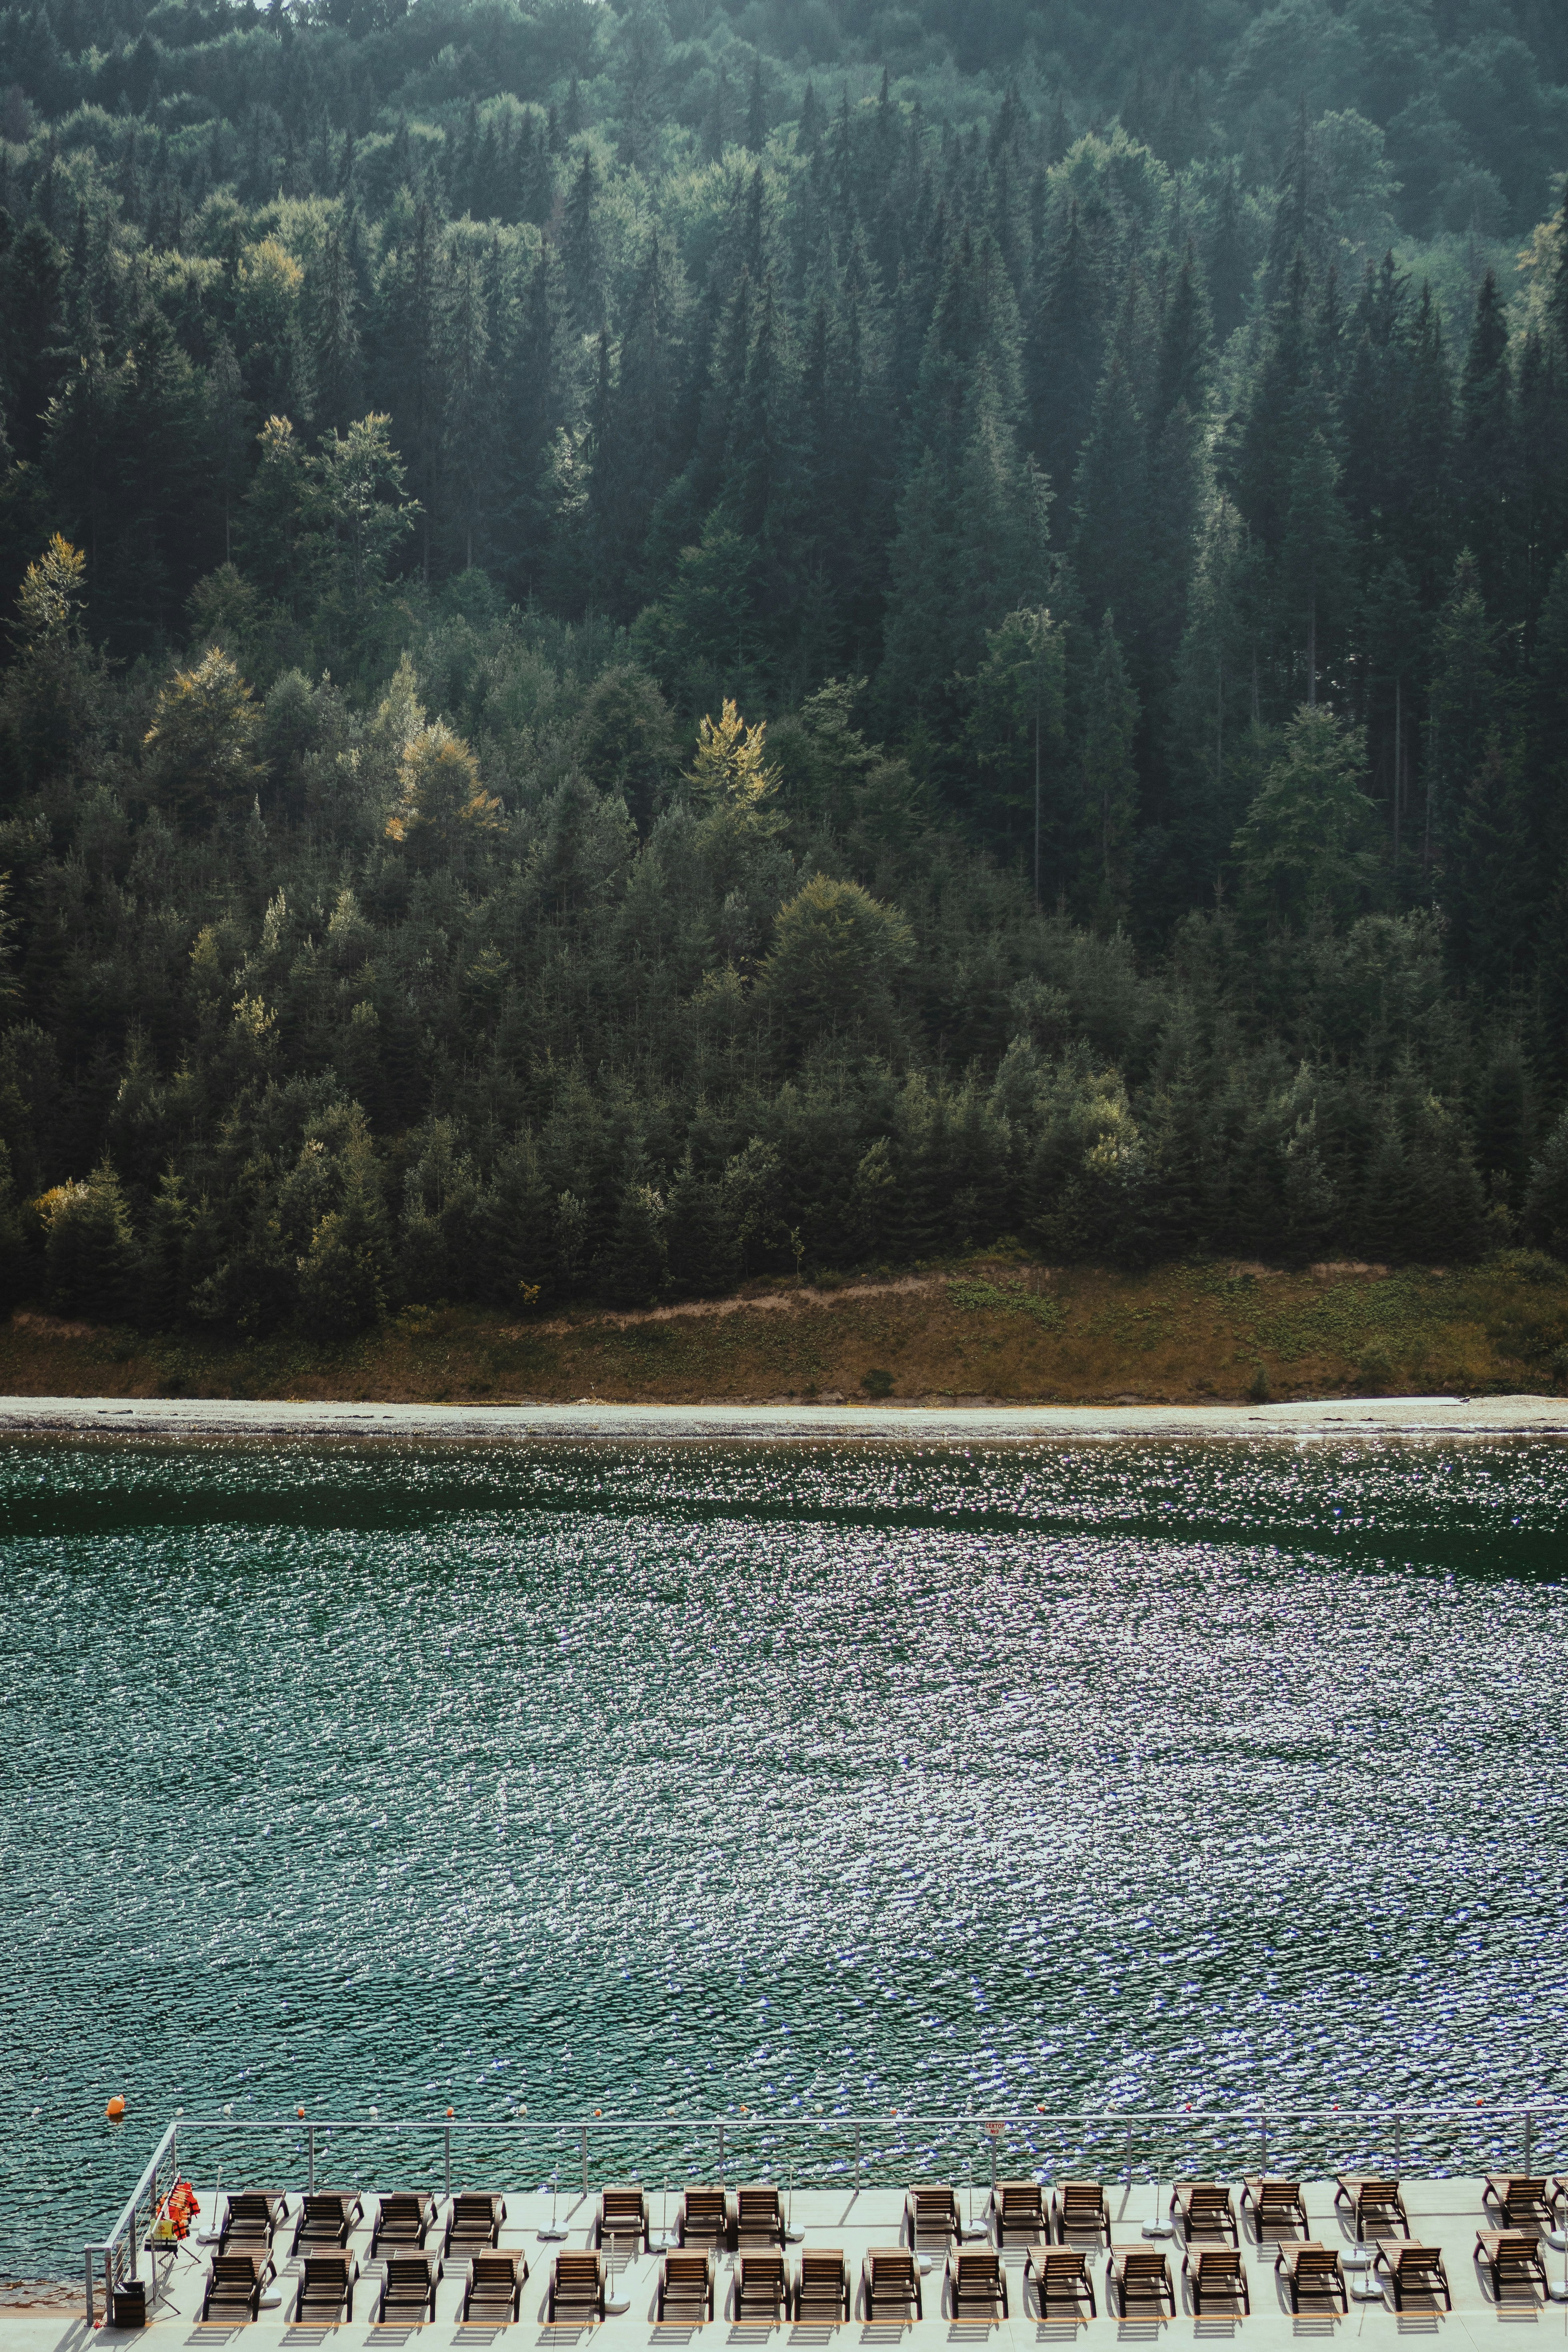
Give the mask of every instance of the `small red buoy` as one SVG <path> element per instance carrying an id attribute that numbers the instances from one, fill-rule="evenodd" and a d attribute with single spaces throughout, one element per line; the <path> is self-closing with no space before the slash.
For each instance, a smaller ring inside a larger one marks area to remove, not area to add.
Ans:
<path id="1" fill-rule="evenodd" d="M 300 2118 L 304 2118 L 306 2111 L 302 2105 L 297 2107 L 297 2116 Z"/>
<path id="2" fill-rule="evenodd" d="M 106 2117 L 111 2120 L 120 2120 L 124 2116 L 126 2110 L 126 2101 L 122 2095 L 115 2095 L 108 2101 L 105 2111 Z"/>
<path id="3" fill-rule="evenodd" d="M 447 2113 L 449 2119 L 455 2116 L 455 2108 L 448 2106 Z"/>

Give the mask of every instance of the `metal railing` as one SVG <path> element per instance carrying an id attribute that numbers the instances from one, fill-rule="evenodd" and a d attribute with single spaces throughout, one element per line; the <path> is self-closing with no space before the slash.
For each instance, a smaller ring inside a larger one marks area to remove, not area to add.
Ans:
<path id="1" fill-rule="evenodd" d="M 1318 2179 L 1344 2170 L 1432 2176 L 1563 2168 L 1568 2154 L 1568 2103 L 1500 2106 L 1476 2101 L 1433 2107 L 1163 2109 L 920 2116 L 900 2112 L 867 2116 L 806 2111 L 770 2116 L 742 2109 L 710 2118 L 680 2115 L 546 2119 L 516 2115 L 499 2119 L 253 2118 L 178 2116 L 169 2124 L 112 2229 L 83 2250 L 87 2321 L 94 2325 L 96 2281 L 100 2273 L 107 2302 L 121 2280 L 136 2278 L 143 2236 L 176 2180 L 191 2170 L 190 2142 L 218 2153 L 217 2179 L 232 2157 L 251 2156 L 258 2137 L 269 2145 L 267 2186 L 313 2193 L 322 2159 L 352 2165 L 354 2188 L 370 2187 L 363 2152 L 390 2141 L 399 2148 L 398 2184 L 407 2186 L 411 2142 L 425 2175 L 439 2161 L 443 2196 L 451 2197 L 456 2153 L 459 2188 L 558 2187 L 563 2171 L 578 2174 L 584 2200 L 593 2176 L 648 2180 L 725 2179 L 727 2166 L 803 2187 L 902 2185 L 943 2172 L 979 2186 L 989 2191 L 1000 2177 L 1096 2177 L 1132 2186 L 1182 2178 L 1238 2179 L 1248 2171 Z"/>

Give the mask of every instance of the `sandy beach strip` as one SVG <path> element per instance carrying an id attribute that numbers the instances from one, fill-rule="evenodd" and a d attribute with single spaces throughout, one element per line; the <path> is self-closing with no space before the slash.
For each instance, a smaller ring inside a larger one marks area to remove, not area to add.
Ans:
<path id="1" fill-rule="evenodd" d="M 1427 1397 L 1328 1400 L 1266 1405 L 1149 1406 L 925 1405 L 778 1403 L 675 1405 L 612 1402 L 455 1404 L 63 1397 L 0 1397 L 0 1435 L 165 1440 L 391 1439 L 405 1442 L 510 1442 L 570 1439 L 737 1442 L 832 1440 L 941 1444 L 1205 1439 L 1436 1441 L 1458 1437 L 1568 1437 L 1568 1397 L 1511 1395 L 1483 1398 Z"/>

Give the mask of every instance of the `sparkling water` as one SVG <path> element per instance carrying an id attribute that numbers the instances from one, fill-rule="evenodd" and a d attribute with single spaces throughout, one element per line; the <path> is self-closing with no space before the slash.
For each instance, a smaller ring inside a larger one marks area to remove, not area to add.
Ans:
<path id="1" fill-rule="evenodd" d="M 1452 2103 L 1455 2114 L 1547 2095 L 1563 2078 L 1565 1454 L 1552 1444 L 1358 1443 L 1016 1446 L 574 1444 L 482 1448 L 11 1445 L 0 1457 L 0 2268 L 79 2275 L 81 2242 L 107 2226 L 172 2112 L 293 2117 L 639 2116 L 664 2133 L 615 2142 L 616 2170 L 713 2177 L 712 2118 L 729 2118 L 729 2176 L 817 2177 L 852 2160 L 834 2117 L 884 2118 L 861 2150 L 868 2175 L 983 2177 L 989 2148 L 898 2117 L 1008 2114 L 1007 2168 L 1049 2171 L 1067 2151 L 1062 2110 Z M 432 2179 L 434 2163 L 363 2138 L 323 2146 L 323 2181 Z M 189 2159 L 200 2178 L 300 2185 L 299 2134 L 272 2152 L 208 2146 Z M 576 2141 L 464 2156 L 517 2188 L 575 2167 Z M 823 2120 L 799 2143 L 760 2137 L 742 2109 Z M 1479 2161 L 1485 2120 L 1426 2151 L 1433 2165 Z M 1079 2158 L 1111 2175 L 1122 2143 L 1079 2136 Z M 1176 2126 L 1138 2162 L 1196 2161 Z M 1329 2127 L 1300 2162 L 1354 2157 Z"/>

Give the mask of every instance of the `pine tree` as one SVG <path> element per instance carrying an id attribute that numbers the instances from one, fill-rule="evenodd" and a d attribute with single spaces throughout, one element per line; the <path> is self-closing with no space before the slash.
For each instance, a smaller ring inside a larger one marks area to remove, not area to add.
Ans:
<path id="1" fill-rule="evenodd" d="M 1425 607 L 1441 602 L 1456 555 L 1453 392 L 1441 321 L 1429 285 L 1424 284 L 1404 355 L 1403 380 L 1390 498 L 1394 517 L 1391 534 Z"/>
<path id="2" fill-rule="evenodd" d="M 1515 611 L 1525 616 L 1535 614 L 1556 561 L 1568 541 L 1568 447 L 1564 440 L 1568 407 L 1554 351 L 1534 328 L 1526 336 L 1521 358 L 1516 411 L 1521 499 L 1517 540 L 1521 555 L 1521 575 L 1517 588 Z"/>
<path id="3" fill-rule="evenodd" d="M 1365 602 L 1363 628 L 1371 682 L 1393 705 L 1385 711 L 1390 843 L 1393 860 L 1397 868 L 1405 847 L 1412 763 L 1418 715 L 1414 688 L 1422 668 L 1427 636 L 1426 619 L 1405 564 L 1395 556 L 1373 580 Z"/>
<path id="4" fill-rule="evenodd" d="M 1427 793 L 1423 865 L 1438 858 L 1450 874 L 1462 853 L 1466 793 L 1479 771 L 1499 712 L 1495 627 L 1489 617 L 1477 563 L 1467 550 L 1457 562 L 1450 591 L 1435 622 L 1426 770 Z"/>
<path id="5" fill-rule="evenodd" d="M 568 386 L 566 301 L 559 259 L 552 245 L 543 244 L 517 318 L 512 346 L 506 357 L 500 395 L 500 440 L 506 541 L 509 545 L 508 571 L 521 598 L 538 592 L 551 558 L 555 519 L 554 463 L 557 442 L 568 408 Z"/>
<path id="6" fill-rule="evenodd" d="M 1270 766 L 1234 845 L 1247 894 L 1258 907 L 1300 924 L 1319 909 L 1346 914 L 1357 905 L 1373 874 L 1375 812 L 1364 791 L 1365 736 L 1326 709 L 1301 707 L 1287 725 L 1281 756 Z"/>
<path id="7" fill-rule="evenodd" d="M 1309 432 L 1327 423 L 1314 382 L 1310 285 L 1304 256 L 1298 250 L 1280 297 L 1273 308 L 1262 358 L 1252 383 L 1232 468 L 1237 503 L 1254 535 L 1273 550 L 1282 543 L 1287 524 L 1291 471 L 1297 454 Z"/>
<path id="8" fill-rule="evenodd" d="M 1488 272 L 1479 292 L 1459 394 L 1459 426 L 1457 454 L 1460 528 L 1475 561 L 1481 593 L 1493 611 L 1512 613 L 1518 595 L 1520 479 L 1507 317 L 1492 272 Z"/>
<path id="9" fill-rule="evenodd" d="M 1321 654 L 1334 651 L 1340 624 L 1352 590 L 1353 537 L 1338 494 L 1339 469 L 1323 432 L 1314 431 L 1297 458 L 1289 476 L 1289 501 L 1280 557 L 1284 610 L 1294 615 L 1304 645 L 1305 703 L 1317 707 Z"/>
<path id="10" fill-rule="evenodd" d="M 468 238 L 448 245 L 446 272 L 447 293 L 442 326 L 442 373 L 445 394 L 443 425 L 443 509 L 463 567 L 473 568 L 478 542 L 482 553 L 494 474 L 496 398 L 482 257 Z"/>
<path id="11" fill-rule="evenodd" d="M 1211 322 L 1206 295 L 1192 244 L 1188 243 L 1163 317 L 1149 418 L 1152 436 L 1157 437 L 1173 411 L 1183 403 L 1194 418 L 1202 418 L 1208 409 L 1211 369 Z"/>
<path id="12" fill-rule="evenodd" d="M 324 429 L 342 430 L 361 408 L 361 352 L 358 322 L 359 299 L 342 232 L 334 222 L 327 227 L 306 286 L 306 333 L 316 418 Z"/>
<path id="13" fill-rule="evenodd" d="M 912 428 L 917 446 L 931 446 L 947 463 L 955 457 L 969 428 L 969 408 L 974 371 L 983 363 L 989 377 L 989 396 L 1011 428 L 1022 406 L 1017 314 L 1008 277 L 994 238 L 984 230 L 973 234 L 966 225 L 959 236 L 947 262 L 927 333 L 912 416 Z"/>
<path id="14" fill-rule="evenodd" d="M 627 617 L 636 607 L 643 549 L 654 504 L 670 477 L 679 358 L 677 336 L 678 283 L 657 230 L 651 237 L 630 297 L 613 389 L 606 388 L 602 416 L 595 425 L 588 505 L 597 602 Z"/>
<path id="15" fill-rule="evenodd" d="M 748 95 L 744 143 L 752 154 L 761 154 L 766 145 L 767 136 L 767 113 L 763 78 L 761 53 L 754 55 Z"/>
<path id="16" fill-rule="evenodd" d="M 1212 302 L 1215 336 L 1223 344 L 1246 320 L 1252 290 L 1253 276 L 1242 227 L 1234 166 L 1227 166 L 1213 210 L 1213 221 L 1205 253 L 1205 276 Z"/>
<path id="17" fill-rule="evenodd" d="M 1103 333 L 1095 269 L 1074 199 L 1069 202 L 1059 238 L 1047 257 L 1025 351 L 1024 372 L 1032 453 L 1059 494 L 1074 478 L 1082 446 L 1088 436 L 1103 369 Z"/>
<path id="18" fill-rule="evenodd" d="M 1149 447 L 1143 424 L 1120 357 L 1112 357 L 1101 384 L 1074 486 L 1074 559 L 1089 611 L 1112 614 L 1121 642 L 1134 650 L 1134 663 L 1142 676 L 1148 663 Z"/>
<path id="19" fill-rule="evenodd" d="M 1138 778 L 1132 754 L 1139 717 L 1138 698 L 1128 675 L 1110 613 L 1102 620 L 1092 668 L 1085 690 L 1081 763 L 1083 818 L 1086 836 L 1084 896 L 1101 926 L 1110 927 L 1123 916 L 1130 898 L 1131 854 L 1138 824 Z"/>
<path id="20" fill-rule="evenodd" d="M 443 412 L 440 294 L 441 260 L 435 217 L 423 198 L 416 205 L 406 241 L 393 250 L 384 264 L 380 289 L 377 341 L 384 380 L 391 391 L 395 441 L 406 463 L 411 486 L 421 505 L 421 560 L 426 577 L 429 572 L 433 519 L 439 507 L 438 481 Z"/>
<path id="21" fill-rule="evenodd" d="M 601 185 L 599 169 L 593 148 L 584 146 L 580 165 L 566 201 L 561 237 L 561 256 L 571 320 L 580 334 L 597 334 L 605 320 L 605 266 L 603 238 L 598 215 Z"/>

